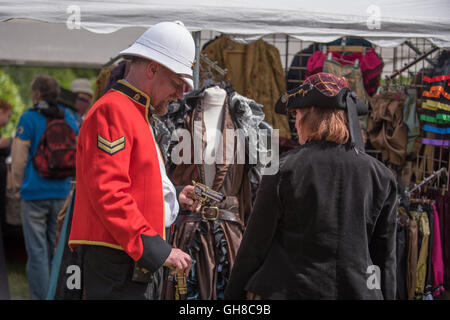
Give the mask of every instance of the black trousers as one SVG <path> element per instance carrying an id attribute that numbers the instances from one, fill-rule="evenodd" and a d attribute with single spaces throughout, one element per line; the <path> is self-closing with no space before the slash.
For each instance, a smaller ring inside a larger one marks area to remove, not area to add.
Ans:
<path id="1" fill-rule="evenodd" d="M 83 273 L 84 271 L 83 283 L 85 299 L 90 300 L 97 300 L 106 299 L 113 300 L 117 299 L 124 300 L 145 300 L 149 296 L 146 294 L 148 285 L 147 283 L 133 282 L 132 278 L 134 267 L 134 260 L 123 251 L 102 246 L 84 245 L 84 254 Z"/>

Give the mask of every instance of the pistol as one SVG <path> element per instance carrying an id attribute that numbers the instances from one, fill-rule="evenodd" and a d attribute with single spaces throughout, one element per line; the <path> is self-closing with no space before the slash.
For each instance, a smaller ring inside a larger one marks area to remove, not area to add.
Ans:
<path id="1" fill-rule="evenodd" d="M 185 300 L 187 296 L 187 288 L 186 277 L 184 273 L 182 272 L 178 273 L 177 273 L 176 277 L 175 294 L 175 300 Z"/>
<path id="2" fill-rule="evenodd" d="M 226 196 L 219 192 L 213 190 L 209 187 L 205 185 L 198 182 L 192 181 L 194 188 L 194 198 L 202 205 L 200 206 L 210 205 L 211 201 L 222 202 L 226 197 Z"/>

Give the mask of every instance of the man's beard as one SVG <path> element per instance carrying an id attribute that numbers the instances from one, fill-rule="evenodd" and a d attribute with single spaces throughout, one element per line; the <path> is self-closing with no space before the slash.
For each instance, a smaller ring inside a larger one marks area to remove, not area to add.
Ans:
<path id="1" fill-rule="evenodd" d="M 159 115 L 163 116 L 164 115 L 168 112 L 168 108 L 169 102 L 165 101 L 162 101 L 161 103 L 155 106 L 154 107 L 153 113 Z"/>

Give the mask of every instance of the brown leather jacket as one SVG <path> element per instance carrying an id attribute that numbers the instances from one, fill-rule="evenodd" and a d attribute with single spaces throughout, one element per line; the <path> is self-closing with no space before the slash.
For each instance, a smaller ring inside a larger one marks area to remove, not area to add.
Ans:
<path id="1" fill-rule="evenodd" d="M 206 219 L 197 213 L 181 211 L 174 225 L 174 231 L 172 235 L 172 245 L 191 254 L 196 262 L 195 267 L 195 280 L 190 279 L 188 283 L 196 282 L 197 286 L 188 290 L 198 292 L 198 298 L 207 300 L 220 298 L 223 293 L 223 287 L 219 293 L 218 284 L 223 278 L 227 278 L 233 265 L 252 206 L 252 197 L 248 172 L 248 167 L 244 164 L 237 164 L 235 158 L 233 163 L 216 164 L 216 173 L 213 183 L 212 189 L 225 195 L 226 199 L 221 203 L 213 205 L 220 209 L 206 209 L 205 213 Z M 168 167 L 168 175 L 173 183 L 178 186 L 192 184 L 192 180 L 205 184 L 203 164 L 194 164 L 194 152 L 191 152 L 191 163 Z M 187 116 L 184 127 L 190 131 L 191 136 L 204 134 L 206 130 L 203 121 L 203 112 L 201 103 L 197 103 Z M 224 107 L 222 130 L 235 128 L 227 106 L 228 100 L 227 97 Z M 175 299 L 175 283 L 171 281 L 165 281 L 163 299 Z M 233 148 L 233 143 L 226 142 L 227 137 L 223 133 L 223 156 L 227 155 L 226 148 Z M 236 157 L 238 145 L 234 145 L 233 153 Z M 206 147 L 203 141 L 202 153 Z M 192 277 L 192 272 L 188 277 Z"/>

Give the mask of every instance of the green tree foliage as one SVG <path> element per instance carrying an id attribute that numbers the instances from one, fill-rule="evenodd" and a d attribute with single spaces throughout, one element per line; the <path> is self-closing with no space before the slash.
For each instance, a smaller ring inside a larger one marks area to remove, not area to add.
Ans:
<path id="1" fill-rule="evenodd" d="M 92 89 L 94 90 L 96 78 L 100 70 L 96 69 L 67 68 L 45 67 L 11 66 L 0 66 L 0 97 L 6 100 L 12 105 L 14 110 L 10 121 L 2 130 L 3 136 L 10 136 L 15 129 L 21 114 L 32 104 L 30 96 L 30 85 L 32 81 L 37 75 L 46 74 L 54 77 L 63 88 L 70 90 L 72 81 L 78 78 L 86 78 L 90 80 Z"/>
<path id="2" fill-rule="evenodd" d="M 9 75 L 0 69 L 0 98 L 10 103 L 13 109 L 13 111 L 9 122 L 1 130 L 2 136 L 7 137 L 11 136 L 11 134 L 15 129 L 21 114 L 25 111 L 26 107 L 21 97 L 20 93 L 20 89 L 14 82 Z"/>
<path id="3" fill-rule="evenodd" d="M 95 85 L 95 80 L 100 70 L 98 69 L 65 68 L 47 67 L 34 67 L 12 66 L 2 66 L 0 69 L 5 71 L 19 87 L 20 95 L 27 106 L 31 106 L 30 91 L 30 85 L 32 81 L 37 75 L 44 74 L 50 75 L 56 79 L 61 87 L 70 90 L 72 81 L 78 78 L 86 78 L 90 80 L 92 88 L 93 90 Z"/>

